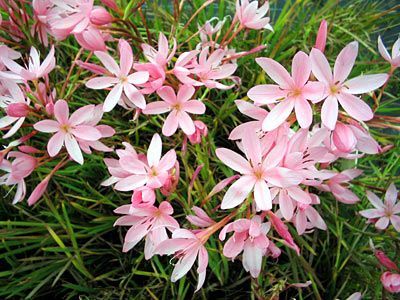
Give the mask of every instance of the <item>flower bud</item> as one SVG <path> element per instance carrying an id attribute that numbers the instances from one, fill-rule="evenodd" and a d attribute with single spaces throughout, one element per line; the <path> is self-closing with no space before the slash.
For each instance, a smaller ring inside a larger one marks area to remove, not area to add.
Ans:
<path id="1" fill-rule="evenodd" d="M 396 293 L 400 292 L 400 274 L 392 273 L 387 271 L 382 274 L 380 280 L 385 289 L 391 293 Z"/>
<path id="2" fill-rule="evenodd" d="M 191 134 L 193 135 L 188 136 L 189 141 L 193 144 L 197 144 L 201 143 L 201 140 L 203 136 L 206 137 L 208 133 L 208 129 L 206 125 L 201 121 L 196 120 L 195 122 L 194 120 L 195 129 L 195 133 Z"/>
<path id="3" fill-rule="evenodd" d="M 42 196 L 46 190 L 50 179 L 51 177 L 51 175 L 47 175 L 44 180 L 40 182 L 36 188 L 35 188 L 30 196 L 27 201 L 28 201 L 28 205 L 31 206 L 37 202 Z"/>
<path id="4" fill-rule="evenodd" d="M 354 148 L 357 142 L 357 140 L 350 127 L 342 123 L 338 122 L 336 125 L 335 129 L 333 132 L 333 142 L 336 147 L 339 151 L 347 153 L 351 152 Z"/>
<path id="5" fill-rule="evenodd" d="M 102 3 L 106 6 L 115 11 L 118 11 L 118 6 L 115 1 L 116 0 L 101 0 Z"/>
<path id="6" fill-rule="evenodd" d="M 7 106 L 6 111 L 8 116 L 13 117 L 18 117 L 16 118 L 22 117 L 26 117 L 28 114 L 30 109 L 28 105 L 25 103 L 22 102 L 18 103 L 12 103 Z"/>
<path id="7" fill-rule="evenodd" d="M 317 34 L 315 45 L 314 47 L 322 52 L 324 52 L 326 44 L 327 36 L 327 22 L 326 20 L 322 20 Z"/>
<path id="8" fill-rule="evenodd" d="M 105 8 L 101 7 L 97 7 L 93 9 L 90 14 L 90 21 L 95 25 L 100 26 L 108 24 L 112 22 L 113 18 L 108 12 Z"/>
<path id="9" fill-rule="evenodd" d="M 377 250 L 375 253 L 376 258 L 379 260 L 380 264 L 389 270 L 391 270 L 400 271 L 396 264 L 389 258 L 386 255 L 383 251 Z"/>

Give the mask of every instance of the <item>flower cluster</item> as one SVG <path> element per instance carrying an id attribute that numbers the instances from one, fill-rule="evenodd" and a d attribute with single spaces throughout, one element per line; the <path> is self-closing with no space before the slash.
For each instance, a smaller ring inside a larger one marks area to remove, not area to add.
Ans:
<path id="1" fill-rule="evenodd" d="M 185 49 L 172 35 L 168 38 L 160 31 L 157 41 L 132 38 L 125 30 L 117 31 L 115 24 L 127 24 L 114 0 L 101 1 L 109 8 L 94 5 L 94 0 L 33 0 L 33 16 L 22 10 L 12 9 L 9 21 L 3 21 L 2 26 L 14 42 L 36 37 L 47 51 L 44 60 L 36 47 L 31 47 L 28 59 L 22 49 L 17 50 L 0 44 L 0 107 L 4 116 L 0 120 L 0 129 L 5 140 L 19 133 L 21 137 L 9 143 L 0 153 L 0 185 L 17 186 L 13 203 L 23 200 L 27 192 L 26 179 L 40 166 L 47 164 L 53 169 L 32 191 L 28 200 L 29 205 L 36 203 L 44 193 L 52 176 L 69 162 L 85 163 L 83 153 L 91 155 L 92 151 L 108 152 L 116 158 L 105 158 L 104 162 L 111 176 L 102 182 L 102 186 L 112 186 L 117 192 L 129 192 L 130 201 L 114 210 L 119 215 L 115 226 L 128 226 L 122 249 L 126 253 L 144 239 L 144 257 L 149 260 L 155 255 L 172 255 L 176 263 L 170 279 L 175 282 L 188 273 L 197 260 L 198 291 L 206 280 L 209 238 L 218 236 L 223 256 L 232 261 L 240 256 L 243 267 L 254 279 L 262 273 L 263 257 L 279 258 L 285 246 L 300 254 L 297 237 L 317 229 L 328 229 L 320 210 L 322 192 L 330 193 L 342 204 L 356 204 L 360 199 L 351 189 L 350 181 L 362 174 L 362 170 L 353 167 L 339 171 L 335 164 L 340 159 L 354 160 L 368 154 L 378 154 L 385 151 L 371 135 L 367 122 L 374 118 L 374 113 L 367 101 L 369 97 L 377 101 L 395 69 L 399 66 L 399 39 L 395 44 L 390 56 L 379 37 L 378 50 L 391 67 L 389 74 L 365 74 L 348 79 L 357 58 L 359 43 L 351 42 L 340 51 L 332 68 L 326 55 L 327 23 L 322 21 L 314 48 L 307 52 L 299 51 L 293 57 L 289 71 L 276 60 L 261 56 L 254 60 L 273 82 L 263 82 L 248 89 L 246 97 L 235 101 L 238 110 L 251 120 L 240 124 L 229 133 L 226 145 L 233 141 L 241 153 L 226 147 L 215 148 L 215 160 L 231 176 L 218 183 L 198 206 L 191 207 L 193 214 L 188 213 L 188 202 L 180 207 L 168 197 L 179 188 L 181 171 L 186 169 L 178 160 L 176 147 L 163 153 L 162 137 L 155 132 L 146 152 L 125 142 L 116 150 L 103 143 L 103 139 L 110 138 L 117 132 L 112 127 L 100 123 L 104 114 L 117 114 L 120 108 L 134 112 L 134 117 L 149 120 L 156 114 L 160 133 L 169 138 L 175 134 L 182 142 L 182 154 L 188 140 L 193 144 L 205 143 L 209 124 L 201 119 L 209 107 L 205 96 L 212 90 L 228 91 L 242 85 L 242 80 L 235 75 L 241 58 L 264 50 L 264 45 L 238 53 L 230 44 L 243 30 L 273 30 L 270 24 L 268 0 L 260 7 L 257 1 L 237 0 L 235 14 L 228 29 L 225 21 L 214 18 L 199 26 L 197 46 Z M 400 232 L 400 204 L 396 204 L 397 192 L 393 183 L 387 191 L 384 204 L 369 190 L 367 196 L 374 208 L 359 212 L 380 230 L 386 229 L 390 223 Z M 55 83 L 57 43 L 72 35 L 82 47 L 61 88 Z M 99 90 L 100 100 L 89 99 L 70 115 L 71 95 L 78 88 L 84 90 Z M 399 292 L 397 268 L 392 261 L 380 280 L 389 292 Z M 210 200 L 226 188 L 220 204 L 211 208 Z M 84 80 L 70 79 L 75 66 L 79 69 L 77 79 L 83 71 Z M 202 166 L 198 166 L 189 185 L 189 193 Z M 183 211 L 186 217 L 182 220 L 173 216 L 175 210 Z M 84 62 L 78 58 L 85 51 L 90 53 Z M 47 148 L 37 149 L 38 141 L 46 142 Z M 378 99 L 374 91 L 380 88 Z M 12 4 L 18 8 L 22 1 Z"/>

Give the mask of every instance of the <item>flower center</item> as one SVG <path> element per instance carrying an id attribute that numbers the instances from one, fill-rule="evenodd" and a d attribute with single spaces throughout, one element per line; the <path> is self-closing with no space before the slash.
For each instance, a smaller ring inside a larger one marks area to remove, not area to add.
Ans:
<path id="1" fill-rule="evenodd" d="M 71 127 L 67 124 L 62 124 L 60 127 L 61 131 L 66 132 L 64 133 L 68 133 L 70 131 Z"/>
<path id="2" fill-rule="evenodd" d="M 178 111 L 182 110 L 180 109 L 182 108 L 180 103 L 176 103 L 178 104 L 174 104 L 172 107 L 174 110 Z"/>
<path id="3" fill-rule="evenodd" d="M 152 174 L 150 175 L 155 177 L 159 175 L 158 174 L 156 168 L 152 167 L 151 170 L 150 174 Z"/>
<path id="4" fill-rule="evenodd" d="M 297 88 L 293 90 L 292 91 L 290 94 L 290 96 L 294 97 L 298 97 L 302 94 L 302 90 L 298 88 Z"/>
<path id="5" fill-rule="evenodd" d="M 340 86 L 336 85 L 331 85 L 330 88 L 330 94 L 333 95 L 337 94 L 340 90 Z"/>
<path id="6" fill-rule="evenodd" d="M 254 167 L 254 175 L 258 180 L 263 179 L 263 170 L 258 166 L 256 167 Z"/>

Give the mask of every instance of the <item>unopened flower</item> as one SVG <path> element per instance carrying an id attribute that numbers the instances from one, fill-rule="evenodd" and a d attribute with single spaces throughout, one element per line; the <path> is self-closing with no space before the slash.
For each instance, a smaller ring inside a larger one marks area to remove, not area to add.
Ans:
<path id="1" fill-rule="evenodd" d="M 384 45 L 380 36 L 378 38 L 378 49 L 381 55 L 384 59 L 390 63 L 393 68 L 396 68 L 400 66 L 400 39 L 399 37 L 393 45 L 392 48 L 391 56 L 389 53 L 386 49 Z"/>

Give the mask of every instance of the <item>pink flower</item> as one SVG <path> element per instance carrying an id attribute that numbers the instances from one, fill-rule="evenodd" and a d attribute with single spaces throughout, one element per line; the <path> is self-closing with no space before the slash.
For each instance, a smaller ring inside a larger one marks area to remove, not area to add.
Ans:
<path id="1" fill-rule="evenodd" d="M 172 234 L 172 238 L 162 242 L 156 247 L 155 253 L 162 255 L 170 255 L 175 254 L 174 257 L 178 259 L 171 276 L 171 281 L 175 282 L 184 276 L 192 267 L 197 257 L 198 257 L 198 266 L 197 271 L 199 275 L 198 284 L 196 290 L 197 291 L 201 288 L 204 283 L 206 275 L 206 270 L 208 263 L 208 254 L 201 238 L 201 232 L 195 234 L 187 229 L 177 229 Z"/>
<path id="2" fill-rule="evenodd" d="M 327 25 L 328 25 L 326 20 L 322 20 L 318 31 L 314 48 L 315 48 L 321 51 L 322 52 L 324 52 L 326 44 L 327 36 Z"/>
<path id="3" fill-rule="evenodd" d="M 131 210 L 137 208 L 149 207 L 154 205 L 156 199 L 156 195 L 154 189 L 145 186 L 140 188 L 139 188 L 134 191 L 131 198 Z"/>
<path id="4" fill-rule="evenodd" d="M 272 200 L 268 184 L 280 187 L 287 187 L 297 185 L 302 181 L 302 177 L 295 171 L 278 166 L 284 154 L 275 151 L 271 151 L 263 158 L 261 145 L 260 141 L 254 132 L 248 132 L 248 135 L 244 136 L 242 142 L 246 159 L 240 155 L 226 148 L 217 148 L 216 153 L 217 157 L 225 164 L 243 175 L 229 188 L 224 197 L 221 204 L 221 209 L 227 209 L 235 207 L 243 202 L 244 200 L 253 189 L 254 193 L 254 198 L 257 210 L 270 210 L 272 207 Z"/>
<path id="5" fill-rule="evenodd" d="M 117 190 L 126 191 L 134 190 L 140 187 L 145 186 L 155 189 L 162 187 L 165 183 L 169 176 L 169 171 L 175 166 L 176 158 L 175 150 L 172 149 L 166 153 L 163 157 L 161 157 L 162 149 L 162 142 L 159 135 L 155 134 L 152 139 L 147 152 L 147 160 L 143 159 L 141 160 L 132 156 L 124 156 L 119 159 L 120 167 L 130 175 L 118 181 L 115 187 Z"/>
<path id="6" fill-rule="evenodd" d="M 46 47 L 48 46 L 48 36 L 47 34 L 51 32 L 49 21 L 51 17 L 51 10 L 53 3 L 49 0 L 33 0 L 32 5 L 34 16 L 35 22 L 31 28 L 32 36 L 36 32 L 41 43 Z"/>
<path id="7" fill-rule="evenodd" d="M 378 229 L 382 230 L 386 229 L 391 222 L 396 231 L 400 232 L 400 216 L 397 215 L 400 214 L 400 203 L 396 203 L 397 201 L 397 195 L 398 193 L 395 185 L 392 183 L 386 192 L 385 196 L 385 200 L 384 204 L 373 192 L 367 191 L 367 198 L 375 208 L 360 211 L 361 215 L 369 219 L 378 219 L 374 226 Z"/>
<path id="8" fill-rule="evenodd" d="M 175 38 L 173 41 L 173 46 L 170 52 L 169 51 L 168 41 L 164 34 L 160 31 L 158 42 L 158 50 L 155 49 L 151 46 L 147 44 L 142 44 L 141 46 L 143 50 L 143 54 L 146 58 L 147 60 L 156 65 L 157 65 L 164 70 L 175 54 L 176 48 L 177 47 Z"/>
<path id="9" fill-rule="evenodd" d="M 389 52 L 386 49 L 384 45 L 380 36 L 378 38 L 378 49 L 381 55 L 385 60 L 391 64 L 392 68 L 396 68 L 400 66 L 400 38 L 398 38 L 392 47 L 392 52 L 390 56 Z"/>
<path id="10" fill-rule="evenodd" d="M 199 207 L 195 206 L 191 208 L 195 214 L 196 215 L 190 215 L 186 216 L 186 218 L 191 224 L 196 226 L 205 228 L 213 225 L 214 223 L 215 225 L 215 221 L 210 218 L 204 210 Z"/>
<path id="11" fill-rule="evenodd" d="M 189 135 L 188 136 L 189 141 L 193 144 L 200 144 L 202 139 L 202 137 L 206 137 L 208 133 L 208 129 L 206 125 L 202 121 L 196 120 L 193 122 L 195 127 L 195 131 L 193 134 Z"/>
<path id="12" fill-rule="evenodd" d="M 337 122 L 334 131 L 333 130 L 332 140 L 337 149 L 342 152 L 348 153 L 352 152 L 355 146 L 356 146 L 357 140 L 350 127 L 340 122 Z"/>
<path id="13" fill-rule="evenodd" d="M 94 26 L 89 26 L 86 28 L 81 32 L 77 33 L 74 34 L 75 38 L 80 45 L 84 48 L 91 51 L 99 51 L 104 52 L 107 50 L 106 46 L 105 41 L 109 39 L 109 36 L 100 31 L 99 29 Z"/>
<path id="14" fill-rule="evenodd" d="M 370 92 L 382 86 L 388 78 L 388 74 L 362 75 L 346 81 L 355 62 L 358 50 L 358 42 L 352 42 L 345 47 L 339 54 L 336 60 L 333 73 L 325 56 L 320 50 L 313 48 L 310 54 L 311 64 L 313 73 L 317 79 L 325 84 L 328 96 L 324 101 L 321 112 L 322 123 L 331 130 L 334 130 L 338 115 L 338 101 L 344 109 L 350 116 L 359 121 L 367 121 L 373 118 L 373 113 L 370 107 L 364 101 L 353 95 L 356 95 Z"/>
<path id="15" fill-rule="evenodd" d="M 4 88 L 7 90 L 7 94 L 0 96 L 0 107 L 6 111 L 7 115 L 1 118 L 0 119 L 0 128 L 4 128 L 13 124 L 9 131 L 1 138 L 5 139 L 10 137 L 15 134 L 25 121 L 25 114 L 18 116 L 12 113 L 16 109 L 15 105 L 22 105 L 26 109 L 30 102 L 30 100 L 25 98 L 25 95 L 17 84 L 10 80 L 5 80 L 3 83 Z"/>
<path id="16" fill-rule="evenodd" d="M 104 7 L 98 6 L 99 7 L 95 7 L 90 13 L 90 22 L 95 25 L 100 26 L 106 25 L 112 22 L 113 18 Z"/>
<path id="17" fill-rule="evenodd" d="M 316 227 L 322 230 L 326 230 L 327 228 L 326 224 L 316 209 L 311 204 L 320 204 L 319 197 L 314 194 L 310 194 L 312 199 L 312 203 L 308 204 L 297 203 L 297 211 L 293 218 L 294 224 L 299 235 L 302 235 L 305 231 Z"/>
<path id="18" fill-rule="evenodd" d="M 86 84 L 87 87 L 93 89 L 104 89 L 113 86 L 104 103 L 103 109 L 106 113 L 112 110 L 120 100 L 123 92 L 126 96 L 133 104 L 142 109 L 146 107 L 146 103 L 144 97 L 134 85 L 146 83 L 149 78 L 149 73 L 145 71 L 131 73 L 133 62 L 133 56 L 132 49 L 128 43 L 124 40 L 120 38 L 118 46 L 120 58 L 120 67 L 108 53 L 95 51 L 95 54 L 110 73 L 110 76 L 98 77 L 89 80 Z"/>
<path id="19" fill-rule="evenodd" d="M 157 90 L 157 94 L 165 101 L 160 101 L 149 103 L 143 111 L 144 114 L 158 114 L 168 112 L 170 112 L 163 125 L 162 132 L 165 136 L 170 136 L 174 134 L 179 126 L 185 134 L 190 135 L 195 133 L 195 126 L 188 113 L 197 114 L 203 114 L 206 109 L 205 105 L 201 102 L 197 100 L 190 100 L 195 92 L 195 88 L 188 85 L 184 85 L 179 88 L 178 92 L 176 95 L 172 87 L 168 86 L 163 87 Z"/>
<path id="20" fill-rule="evenodd" d="M 54 68 L 56 63 L 54 55 L 54 47 L 53 45 L 49 53 L 42 63 L 40 63 L 40 53 L 33 47 L 31 47 L 29 59 L 28 66 L 25 68 L 16 63 L 12 60 L 7 57 L 3 57 L 2 60 L 5 66 L 17 76 L 17 78 L 22 79 L 26 81 L 33 81 L 43 77 L 49 74 Z M 11 79 L 16 78 L 11 76 Z"/>
<path id="21" fill-rule="evenodd" d="M 145 249 L 144 251 L 146 259 L 150 259 L 156 253 L 155 250 L 163 241 L 168 240 L 167 229 L 172 232 L 180 227 L 178 223 L 171 215 L 173 214 L 173 208 L 168 202 L 164 201 L 160 203 L 158 208 L 154 206 L 144 207 L 139 208 L 137 207 L 132 209 L 130 205 L 124 205 L 113 211 L 116 213 L 125 215 L 125 216 L 118 218 L 114 225 L 115 226 L 131 226 L 126 234 L 123 247 L 123 252 L 126 252 L 132 249 L 142 239 L 146 236 L 145 245 Z"/>
<path id="22" fill-rule="evenodd" d="M 226 233 L 234 231 L 234 233 L 226 242 L 223 249 L 223 254 L 228 258 L 233 259 L 243 251 L 243 256 L 242 263 L 245 270 L 250 273 L 253 278 L 258 277 L 260 273 L 262 264 L 262 258 L 267 252 L 270 241 L 266 235 L 270 229 L 271 223 L 263 223 L 260 216 L 256 215 L 251 220 L 245 219 L 239 219 L 225 226 L 221 231 L 219 237 L 222 241 L 226 238 Z"/>
<path id="23" fill-rule="evenodd" d="M 399 293 L 400 291 L 400 274 L 392 273 L 388 271 L 383 273 L 380 279 L 382 284 L 386 290 L 390 292 L 391 293 Z"/>
<path id="24" fill-rule="evenodd" d="M 207 88 L 228 89 L 232 88 L 233 85 L 228 86 L 221 83 L 218 80 L 230 78 L 229 77 L 236 71 L 237 65 L 233 63 L 227 63 L 223 64 L 223 59 L 226 54 L 226 51 L 222 49 L 218 49 L 209 54 L 210 47 L 206 47 L 200 52 L 197 63 L 195 57 L 198 52 L 194 51 L 183 53 L 178 59 L 174 68 L 174 73 L 180 81 L 184 84 L 195 86 L 206 86 Z M 195 78 L 192 78 L 194 74 Z"/>
<path id="25" fill-rule="evenodd" d="M 7 159 L 13 158 L 15 159 L 11 162 L 6 159 L 2 159 L 0 163 L 0 170 L 7 172 L 7 174 L 0 176 L 0 185 L 12 186 L 17 185 L 17 189 L 12 203 L 15 204 L 18 202 L 22 201 L 26 194 L 26 185 L 24 179 L 30 175 L 37 166 L 37 162 L 36 158 L 26 154 L 19 152 L 15 151 L 11 151 L 8 155 Z"/>
<path id="26" fill-rule="evenodd" d="M 267 13 L 269 9 L 269 3 L 267 0 L 259 9 L 258 5 L 258 1 L 254 1 L 250 2 L 250 4 L 248 0 L 237 0 L 236 5 L 236 15 L 242 27 L 258 30 L 263 29 L 267 29 L 273 31 L 272 27 L 269 23 L 271 19 L 268 17 L 264 17 Z"/>
<path id="27" fill-rule="evenodd" d="M 50 139 L 47 146 L 47 150 L 50 156 L 53 157 L 59 153 L 64 144 L 68 152 L 72 159 L 80 164 L 83 164 L 83 156 L 77 140 L 76 138 L 89 141 L 95 141 L 101 138 L 102 136 L 101 132 L 93 126 L 84 124 L 94 111 L 94 105 L 88 105 L 78 109 L 69 118 L 69 110 L 67 102 L 63 100 L 58 100 L 54 107 L 54 115 L 57 120 L 44 120 L 34 124 L 34 128 L 40 132 L 55 133 Z"/>
<path id="28" fill-rule="evenodd" d="M 51 1 L 57 6 L 51 10 L 53 15 L 54 15 L 51 22 L 51 29 L 53 33 L 57 39 L 62 39 L 66 38 L 70 34 L 79 33 L 86 29 L 90 24 L 90 15 L 93 9 L 93 4 L 94 0 L 69 0 L 68 2 L 60 1 Z"/>
<path id="29" fill-rule="evenodd" d="M 347 204 L 353 204 L 359 201 L 358 197 L 343 184 L 347 184 L 346 183 L 362 174 L 362 171 L 357 169 L 349 169 L 336 174 L 331 172 L 331 175 L 328 175 L 329 178 L 326 184 L 321 184 L 317 186 L 320 190 L 331 192 L 336 199 L 341 202 Z"/>
<path id="30" fill-rule="evenodd" d="M 317 101 L 322 100 L 325 94 L 325 88 L 323 83 L 308 81 L 311 73 L 311 64 L 308 55 L 303 52 L 299 52 L 293 57 L 292 68 L 292 76 L 290 76 L 283 66 L 277 62 L 269 58 L 257 58 L 256 61 L 278 85 L 259 85 L 250 89 L 248 93 L 249 98 L 259 104 L 270 104 L 275 102 L 281 100 L 271 111 L 266 117 L 263 122 L 262 127 L 264 131 L 270 131 L 281 125 L 288 117 L 294 108 L 299 123 L 302 128 L 306 128 L 311 125 L 313 113 L 310 105 L 307 100 Z"/>
<path id="31" fill-rule="evenodd" d="M 103 112 L 102 105 L 98 105 L 94 107 L 94 108 L 91 114 L 81 125 L 85 125 L 94 127 L 100 132 L 101 138 L 105 138 L 113 136 L 115 134 L 115 130 L 111 126 L 105 125 L 98 125 L 102 118 Z M 79 146 L 85 153 L 89 154 L 93 153 L 92 152 L 91 148 L 96 149 L 94 150 L 105 152 L 109 152 L 113 150 L 113 149 L 107 146 L 98 140 L 87 140 L 77 137 L 77 139 Z"/>

